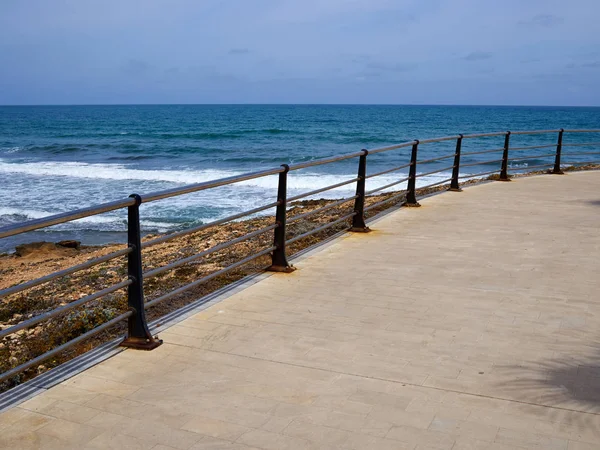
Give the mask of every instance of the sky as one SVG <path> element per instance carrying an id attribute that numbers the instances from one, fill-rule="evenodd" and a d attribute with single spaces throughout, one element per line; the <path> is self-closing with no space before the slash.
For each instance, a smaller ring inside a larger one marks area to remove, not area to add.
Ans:
<path id="1" fill-rule="evenodd" d="M 600 2 L 594 0 L 387 0 L 0 0 L 0 104 L 280 103 L 557 105 L 574 106 L 600 106 Z"/>

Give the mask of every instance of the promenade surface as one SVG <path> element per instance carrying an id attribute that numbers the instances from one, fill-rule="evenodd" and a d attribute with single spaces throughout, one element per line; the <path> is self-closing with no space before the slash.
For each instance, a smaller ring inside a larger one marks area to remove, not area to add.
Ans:
<path id="1" fill-rule="evenodd" d="M 298 263 L 296 273 L 273 275 L 161 333 L 165 344 L 153 351 L 125 351 L 0 415 L 0 449 L 274 449 L 543 449 L 588 450 L 600 448 L 600 172 L 584 172 L 558 176 L 547 175 L 469 187 L 461 193 L 447 193 L 422 200 L 422 208 L 403 208 L 372 224 L 372 234 L 348 234 Z"/>

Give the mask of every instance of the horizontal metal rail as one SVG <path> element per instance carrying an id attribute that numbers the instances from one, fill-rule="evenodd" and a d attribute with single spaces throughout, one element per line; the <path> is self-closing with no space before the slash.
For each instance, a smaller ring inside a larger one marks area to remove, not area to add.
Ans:
<path id="1" fill-rule="evenodd" d="M 434 143 L 452 140 L 455 140 L 461 137 L 460 135 L 452 135 L 454 136 L 449 136 L 434 138 L 419 140 L 419 144 L 423 144 Z"/>
<path id="2" fill-rule="evenodd" d="M 422 164 L 432 162 L 446 159 L 455 157 L 456 156 L 456 153 L 439 157 L 432 158 L 424 160 L 420 160 L 416 162 L 419 164 Z"/>
<path id="3" fill-rule="evenodd" d="M 489 164 L 503 161 L 503 159 L 498 159 L 496 160 L 491 160 L 482 162 L 478 162 L 465 164 L 461 164 L 460 166 L 461 168 L 475 166 L 485 165 Z"/>
<path id="4" fill-rule="evenodd" d="M 133 283 L 129 279 L 110 287 L 89 295 L 47 312 L 36 316 L 22 322 L 0 331 L 0 339 L 6 336 L 37 324 L 43 321 L 57 316 L 84 304 L 109 294 L 126 287 Z"/>
<path id="5" fill-rule="evenodd" d="M 318 213 L 328 210 L 345 203 L 358 198 L 358 195 L 354 195 L 354 196 L 342 199 L 333 203 L 324 206 L 314 210 L 288 218 L 287 221 L 288 224 L 292 222 L 304 219 Z"/>
<path id="6" fill-rule="evenodd" d="M 402 179 L 374 189 L 365 192 L 365 195 L 369 195 L 374 193 L 399 184 L 408 181 L 411 177 L 407 177 Z"/>
<path id="7" fill-rule="evenodd" d="M 556 154 L 554 153 L 550 154 L 538 155 L 533 155 L 521 157 L 512 158 L 512 157 L 508 159 L 509 163 L 511 161 L 523 160 L 530 159 L 534 159 L 550 157 L 555 157 Z"/>
<path id="8" fill-rule="evenodd" d="M 278 227 L 278 224 L 274 224 L 267 227 L 260 229 L 237 238 L 217 245 L 209 249 L 186 258 L 181 259 L 167 265 L 148 271 L 143 274 L 145 279 L 149 279 L 158 275 L 176 268 L 214 253 L 225 249 L 237 244 L 253 238 L 272 230 Z"/>
<path id="9" fill-rule="evenodd" d="M 50 274 L 9 288 L 4 289 L 0 291 L 0 298 L 8 296 L 50 281 L 60 277 L 72 274 L 76 272 L 90 268 L 100 264 L 128 254 L 133 250 L 130 247 L 122 250 L 108 254 L 104 256 L 90 260 L 84 263 L 59 271 Z"/>
<path id="10" fill-rule="evenodd" d="M 409 147 L 417 143 L 417 140 L 413 140 L 395 145 L 369 150 L 369 154 L 374 154 L 393 150 L 403 148 Z M 425 144 L 453 140 L 457 139 L 461 136 L 457 135 L 455 136 L 450 136 L 434 138 L 419 140 L 419 144 Z"/>
<path id="11" fill-rule="evenodd" d="M 481 154 L 492 153 L 497 152 L 504 151 L 504 148 L 496 148 L 498 149 L 493 149 L 481 151 L 469 152 L 461 152 L 462 156 L 476 155 Z"/>
<path id="12" fill-rule="evenodd" d="M 426 186 L 418 187 L 417 190 L 423 189 L 427 189 L 433 187 L 446 183 L 447 183 L 450 181 L 452 181 L 452 178 L 448 178 L 448 179 L 437 182 Z"/>
<path id="13" fill-rule="evenodd" d="M 95 335 L 109 328 L 130 317 L 133 313 L 132 311 L 128 311 L 93 329 L 35 358 L 12 369 L 1 374 L 0 375 L 0 383 L 24 371 L 41 363 L 46 360 Z"/>
<path id="14" fill-rule="evenodd" d="M 459 179 L 470 178 L 486 175 L 492 174 L 500 172 L 500 169 L 495 170 L 486 172 L 485 172 L 474 174 L 463 175 L 458 177 Z"/>
<path id="15" fill-rule="evenodd" d="M 456 166 L 453 165 L 451 166 L 424 173 L 418 174 L 417 173 L 416 178 L 418 178 L 434 174 L 442 172 L 446 170 L 452 169 Z"/>
<path id="16" fill-rule="evenodd" d="M 282 167 L 278 167 L 276 168 L 234 176 L 219 179 L 185 186 L 184 187 L 154 192 L 141 196 L 143 203 L 146 203 L 159 200 L 181 195 L 200 191 L 212 188 L 233 184 L 240 182 L 263 177 L 280 173 L 286 170 Z"/>
<path id="17" fill-rule="evenodd" d="M 553 166 L 555 164 L 551 163 L 547 163 L 547 164 L 531 166 L 518 168 L 516 167 L 509 167 L 510 171 L 518 171 L 535 169 L 544 168 L 548 168 Z"/>
<path id="18" fill-rule="evenodd" d="M 286 244 L 291 244 L 299 240 L 322 231 L 335 225 L 351 218 L 356 215 L 356 211 L 352 213 L 347 215 L 341 218 L 320 227 L 314 229 L 310 231 L 294 237 L 286 241 Z"/>
<path id="19" fill-rule="evenodd" d="M 372 174 L 366 176 L 365 178 L 367 179 L 389 173 L 409 167 L 413 164 L 409 163 L 408 163 L 406 164 L 382 171 Z"/>
<path id="20" fill-rule="evenodd" d="M 569 133 L 583 133 L 587 132 L 592 133 L 600 133 L 600 129 L 565 129 L 564 132 Z"/>
<path id="21" fill-rule="evenodd" d="M 578 152 L 576 153 L 563 153 L 564 156 L 574 156 L 591 155 L 600 155 L 600 152 Z"/>
<path id="22" fill-rule="evenodd" d="M 509 133 L 505 131 L 503 132 L 497 132 L 483 133 L 477 134 L 463 135 L 463 139 L 468 139 L 486 137 L 505 136 Z"/>
<path id="23" fill-rule="evenodd" d="M 336 156 L 328 158 L 325 158 L 308 162 L 289 165 L 289 170 L 292 171 L 301 169 L 311 167 L 322 165 L 339 161 L 346 160 L 362 156 L 366 153 L 364 151 L 354 153 L 345 155 Z"/>
<path id="24" fill-rule="evenodd" d="M 358 181 L 358 177 L 350 180 L 342 182 L 322 188 L 311 191 L 287 198 L 287 203 L 288 203 L 310 196 L 323 192 L 339 187 Z"/>
<path id="25" fill-rule="evenodd" d="M 553 148 L 557 147 L 557 143 L 552 143 L 554 144 L 536 145 L 532 146 L 512 147 L 509 148 L 510 151 L 516 151 L 532 149 L 549 148 Z"/>
<path id="26" fill-rule="evenodd" d="M 581 165 L 596 164 L 600 164 L 600 160 L 596 161 L 578 162 L 563 162 L 562 165 Z"/>
<path id="27" fill-rule="evenodd" d="M 218 276 L 228 272 L 262 256 L 266 255 L 277 248 L 273 246 L 245 258 L 235 263 L 198 280 L 177 289 L 169 293 L 150 301 L 145 304 L 146 309 L 150 308 L 161 302 L 181 294 L 197 286 Z"/>
<path id="28" fill-rule="evenodd" d="M 407 194 L 408 193 L 404 192 L 393 196 L 389 198 L 371 205 L 363 209 L 366 212 L 375 208 L 379 207 L 384 204 L 392 202 L 401 198 L 401 197 L 405 197 L 406 199 Z"/>
<path id="29" fill-rule="evenodd" d="M 562 146 L 564 147 L 569 146 L 573 147 L 578 146 L 589 146 L 600 145 L 600 142 L 589 142 L 585 143 L 563 143 Z"/>
<path id="30" fill-rule="evenodd" d="M 144 242 L 142 244 L 142 248 L 147 248 L 159 244 L 170 241 L 176 238 L 204 230 L 208 228 L 223 224 L 237 219 L 263 211 L 278 206 L 280 202 L 273 202 L 273 203 L 246 211 L 229 216 L 209 223 L 200 225 L 192 228 L 169 234 L 153 240 Z"/>
<path id="31" fill-rule="evenodd" d="M 369 154 L 374 154 L 393 150 L 410 147 L 416 143 L 416 141 L 415 140 L 411 140 L 406 142 L 390 146 L 369 150 Z"/>
<path id="32" fill-rule="evenodd" d="M 74 211 L 53 215 L 46 217 L 29 221 L 0 228 L 0 238 L 8 237 L 23 233 L 75 220 L 112 211 L 133 205 L 136 201 L 132 198 L 120 200 L 86 208 L 79 209 Z"/>
<path id="33" fill-rule="evenodd" d="M 521 135 L 538 134 L 553 133 L 557 133 L 561 131 L 560 129 L 553 129 L 551 130 L 533 130 L 515 131 L 511 131 L 511 135 Z"/>

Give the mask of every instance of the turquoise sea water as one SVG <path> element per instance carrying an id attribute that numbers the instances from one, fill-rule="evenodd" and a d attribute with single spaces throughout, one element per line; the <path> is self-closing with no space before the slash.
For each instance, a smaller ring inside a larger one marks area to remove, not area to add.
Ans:
<path id="1" fill-rule="evenodd" d="M 511 130 L 571 128 L 600 128 L 600 108 L 527 107 L 410 106 L 238 105 L 225 106 L 193 105 L 133 106 L 28 106 L 0 107 L 0 226 L 121 198 L 132 193 L 145 193 L 276 166 L 358 151 L 363 148 L 376 148 L 410 140 L 465 133 Z M 276 176 L 145 205 L 142 210 L 144 232 L 163 232 L 210 220 L 273 201 L 275 197 Z M 23 237 L 24 241 L 77 237 L 92 244 L 115 240 L 124 229 L 124 214 L 117 212 L 82 220 Z M 291 195 L 355 177 L 357 159 L 292 173 L 289 182 Z M 369 156 L 369 171 L 373 172 L 408 162 L 410 148 Z M 454 142 L 422 146 L 419 158 L 433 157 L 453 152 Z M 501 147 L 503 137 L 466 141 L 464 151 Z M 513 136 L 512 145 L 552 144 L 557 139 L 553 136 Z M 367 189 L 407 176 L 401 171 L 375 179 Z M 519 168 L 549 162 L 549 158 L 533 158 L 518 161 Z M 420 179 L 421 186 L 449 177 L 448 172 Z M 353 192 L 351 186 L 318 196 L 340 197 Z M 428 172 L 451 164 L 447 160 L 421 167 Z M 469 174 L 493 169 L 494 165 L 469 166 Z M 485 162 L 491 155 L 466 157 L 463 162 Z M 14 245 L 14 239 L 0 244 L 0 250 Z M 572 136 L 574 142 L 591 136 Z M 546 148 L 534 154 L 550 153 Z"/>

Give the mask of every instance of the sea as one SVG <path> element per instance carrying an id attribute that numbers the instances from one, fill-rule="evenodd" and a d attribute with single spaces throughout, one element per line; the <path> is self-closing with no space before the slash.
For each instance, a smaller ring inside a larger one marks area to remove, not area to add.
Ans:
<path id="1" fill-rule="evenodd" d="M 121 105 L 117 106 L 0 106 L 0 227 L 123 198 L 133 193 L 142 194 L 274 167 L 387 146 L 415 139 L 425 139 L 450 135 L 513 130 L 600 128 L 600 108 L 466 106 L 284 105 Z M 200 224 L 275 201 L 277 175 L 141 205 L 141 225 L 144 233 L 164 233 Z M 125 211 L 116 211 L 1 240 L 0 251 L 10 251 L 18 243 L 45 240 L 77 239 L 90 245 L 124 241 L 126 222 Z M 290 172 L 288 184 L 290 196 L 350 179 L 356 176 L 358 160 L 351 160 Z M 410 157 L 410 147 L 368 156 L 368 172 L 373 173 L 407 163 Z M 462 170 L 461 174 L 473 174 L 496 169 L 500 164 L 485 161 L 501 158 L 501 154 L 464 156 L 462 162 L 474 164 Z M 550 163 L 554 160 L 542 155 L 554 152 L 553 147 L 527 151 L 531 157 L 510 163 L 514 170 Z M 419 160 L 454 153 L 454 141 L 419 146 Z M 501 148 L 505 139 L 501 136 L 464 141 L 463 152 Z M 557 134 L 526 136 L 516 135 L 511 137 L 511 146 L 553 144 Z M 405 178 L 408 171 L 402 170 L 367 180 L 367 190 Z M 341 198 L 354 193 L 353 184 L 318 195 L 314 198 Z M 449 178 L 451 170 L 418 178 L 419 187 Z M 452 159 L 420 165 L 419 173 L 429 172 L 452 165 Z M 600 135 L 565 135 L 565 142 L 584 143 L 590 140 L 600 141 Z M 585 161 L 586 155 L 569 157 L 572 162 Z M 588 148 L 575 146 L 580 152 Z"/>

